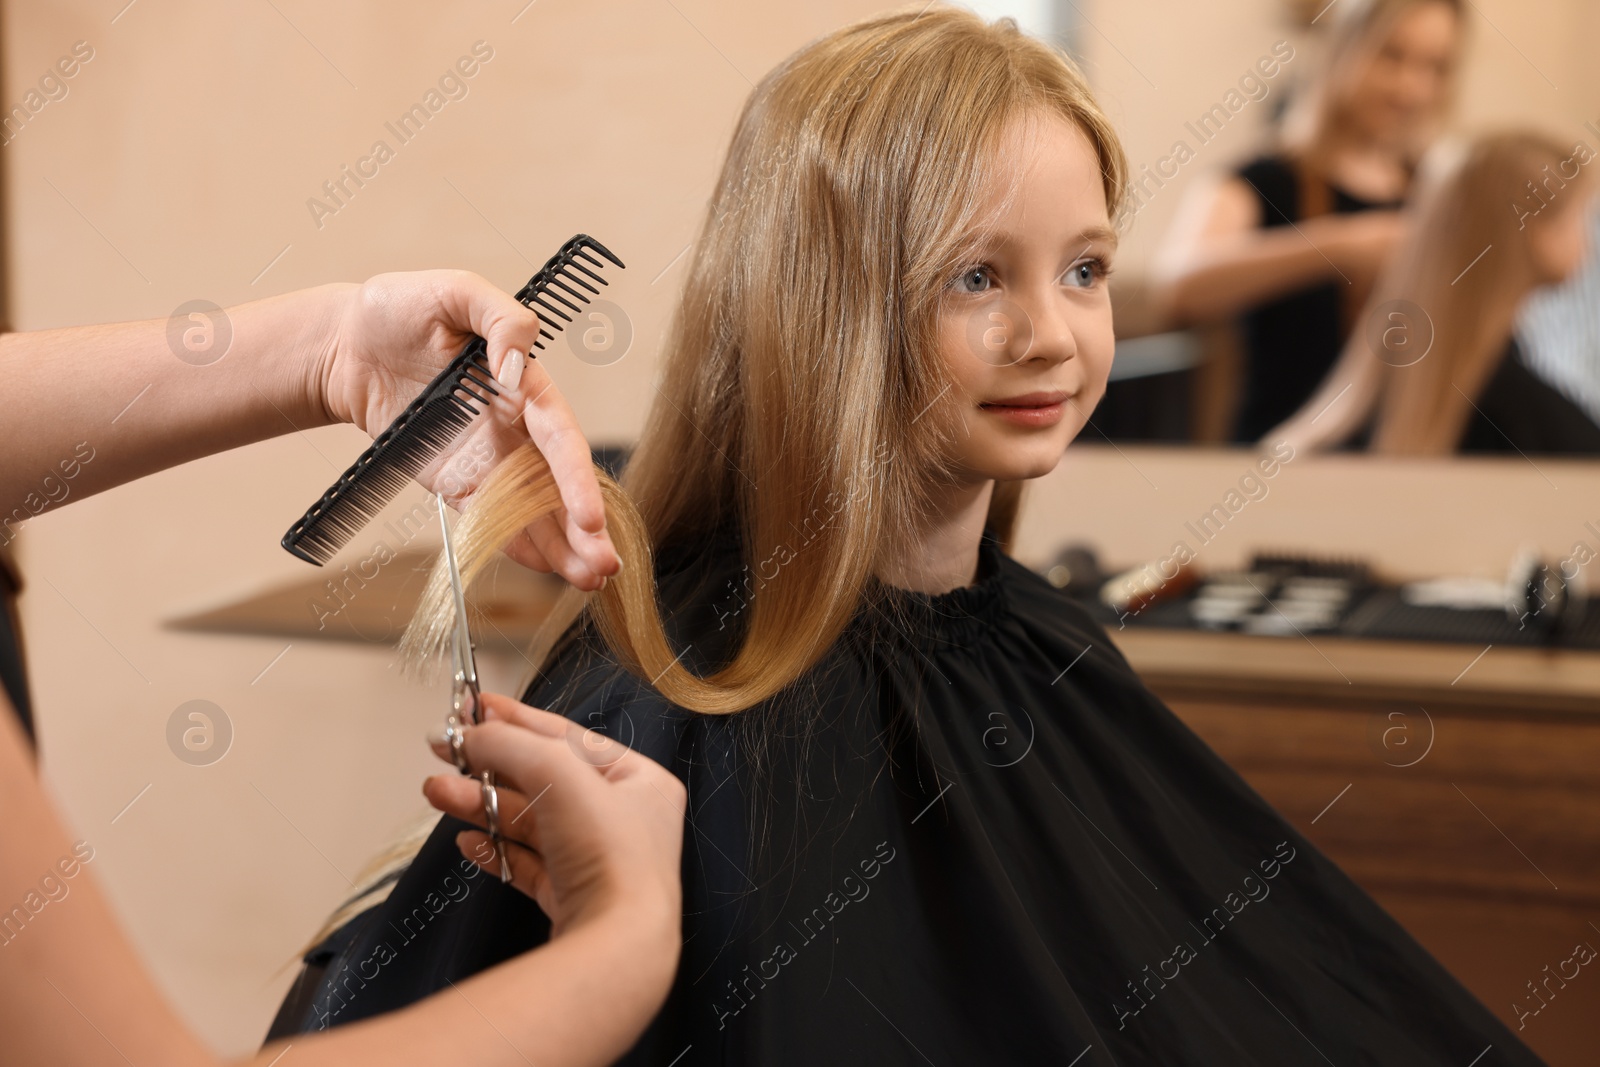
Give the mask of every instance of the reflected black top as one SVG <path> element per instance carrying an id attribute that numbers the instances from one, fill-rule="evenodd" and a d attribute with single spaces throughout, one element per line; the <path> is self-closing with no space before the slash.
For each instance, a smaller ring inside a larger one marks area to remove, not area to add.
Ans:
<path id="1" fill-rule="evenodd" d="M 1504 453 L 1586 455 L 1600 454 L 1600 427 L 1576 404 L 1535 373 L 1523 361 L 1519 347 L 1513 337 L 1494 374 L 1476 400 L 1460 444 L 1460 451 L 1471 453 L 1497 452 Z"/>
<path id="2" fill-rule="evenodd" d="M 1337 359 L 1346 335 L 1341 309 L 1347 284 L 1335 280 L 1298 290 L 1252 308 L 1241 319 L 1244 362 L 1240 402 L 1232 439 L 1238 442 L 1254 442 L 1295 413 L 1308 400 Z M 1307 217 L 1296 166 L 1286 157 L 1264 157 L 1241 168 L 1237 175 L 1251 187 L 1261 208 L 1261 228 L 1289 226 Z M 1330 186 L 1329 210 L 1336 214 L 1399 208 L 1400 202 L 1367 201 Z"/>
<path id="3" fill-rule="evenodd" d="M 665 1065 L 918 1063 L 959 1064 L 1466 1064 L 1492 1045 L 1478 1067 L 1540 1062 L 1360 889 L 1294 830 L 1153 695 L 1083 609 L 986 541 L 976 584 L 934 598 L 899 592 L 861 615 L 785 702 L 722 718 L 688 715 L 615 666 L 587 630 L 577 633 L 527 698 L 607 731 L 677 771 L 687 782 L 691 807 L 683 863 L 685 952 L 669 1002 L 624 1063 Z M 338 1024 L 402 1005 L 540 942 L 548 929 L 535 904 L 487 877 L 466 878 L 453 839 L 461 824 L 445 819 L 389 898 L 314 951 L 273 1035 Z M 727 599 L 738 556 L 730 551 L 663 582 L 675 637 L 703 666 L 727 652 L 739 601 Z"/>

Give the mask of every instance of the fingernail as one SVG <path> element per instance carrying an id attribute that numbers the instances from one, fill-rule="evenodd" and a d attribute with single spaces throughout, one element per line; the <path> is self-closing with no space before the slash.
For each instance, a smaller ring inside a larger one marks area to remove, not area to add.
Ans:
<path id="1" fill-rule="evenodd" d="M 507 389 L 514 389 L 520 381 L 525 368 L 525 355 L 517 349 L 510 349 L 502 363 L 497 379 L 498 383 Z"/>
<path id="2" fill-rule="evenodd" d="M 426 735 L 426 740 L 429 745 L 434 747 L 447 745 L 449 740 L 447 731 L 445 727 L 441 725 L 430 730 Z"/>
<path id="3" fill-rule="evenodd" d="M 600 576 L 600 583 L 597 591 L 602 591 L 606 588 L 608 577 L 606 576 Z"/>

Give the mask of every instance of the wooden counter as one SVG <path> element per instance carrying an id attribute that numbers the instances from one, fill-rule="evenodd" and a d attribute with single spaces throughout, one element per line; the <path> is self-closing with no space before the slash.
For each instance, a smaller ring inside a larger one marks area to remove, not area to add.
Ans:
<path id="1" fill-rule="evenodd" d="M 1251 636 L 1228 633 L 1129 627 L 1110 634 L 1149 685 L 1163 692 L 1213 698 L 1261 698 L 1399 704 L 1421 703 L 1459 711 L 1503 712 L 1513 706 L 1523 713 L 1547 713 L 1557 718 L 1600 716 L 1600 652 L 1346 638 L 1317 635 L 1308 638 Z"/>

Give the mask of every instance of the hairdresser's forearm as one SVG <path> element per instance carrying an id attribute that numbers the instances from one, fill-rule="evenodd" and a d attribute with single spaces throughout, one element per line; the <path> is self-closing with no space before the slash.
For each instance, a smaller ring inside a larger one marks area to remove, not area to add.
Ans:
<path id="1" fill-rule="evenodd" d="M 1321 220 L 1310 220 L 1298 228 L 1286 227 L 1217 236 L 1198 242 L 1192 254 L 1162 281 L 1166 307 L 1174 321 L 1184 324 L 1228 318 L 1274 298 L 1311 285 L 1341 278 L 1332 256 L 1319 244 L 1325 235 Z"/>
<path id="2" fill-rule="evenodd" d="M 665 999 L 678 958 L 679 912 L 620 909 L 569 931 L 547 945 L 506 962 L 401 1011 L 294 1041 L 293 1060 L 302 1067 L 387 1065 L 455 1062 L 482 1067 L 522 1067 L 531 1062 L 546 1067 L 599 1067 L 613 1062 L 632 1046 Z M 274 1043 L 248 1062 L 254 1067 L 265 1067 L 285 1051 L 283 1043 Z"/>
<path id="3" fill-rule="evenodd" d="M 0 372 L 5 383 L 0 432 L 8 450 L 0 471 L 0 521 L 32 514 L 189 460 L 329 421 L 314 380 L 334 341 L 338 319 L 354 286 L 336 283 L 226 309 L 225 316 L 231 342 L 204 317 L 175 324 L 159 320 L 8 334 L 0 338 Z"/>

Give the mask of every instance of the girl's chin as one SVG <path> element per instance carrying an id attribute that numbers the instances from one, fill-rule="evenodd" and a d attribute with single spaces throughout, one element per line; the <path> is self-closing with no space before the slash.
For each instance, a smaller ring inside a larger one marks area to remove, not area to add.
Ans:
<path id="1" fill-rule="evenodd" d="M 1052 472 L 1059 463 L 1064 453 L 1064 449 L 1029 450 L 1029 454 L 1017 455 L 1015 449 L 1008 455 L 990 457 L 991 461 L 974 463 L 973 468 L 983 472 L 983 476 L 1000 481 L 1023 481 L 1042 477 Z"/>

